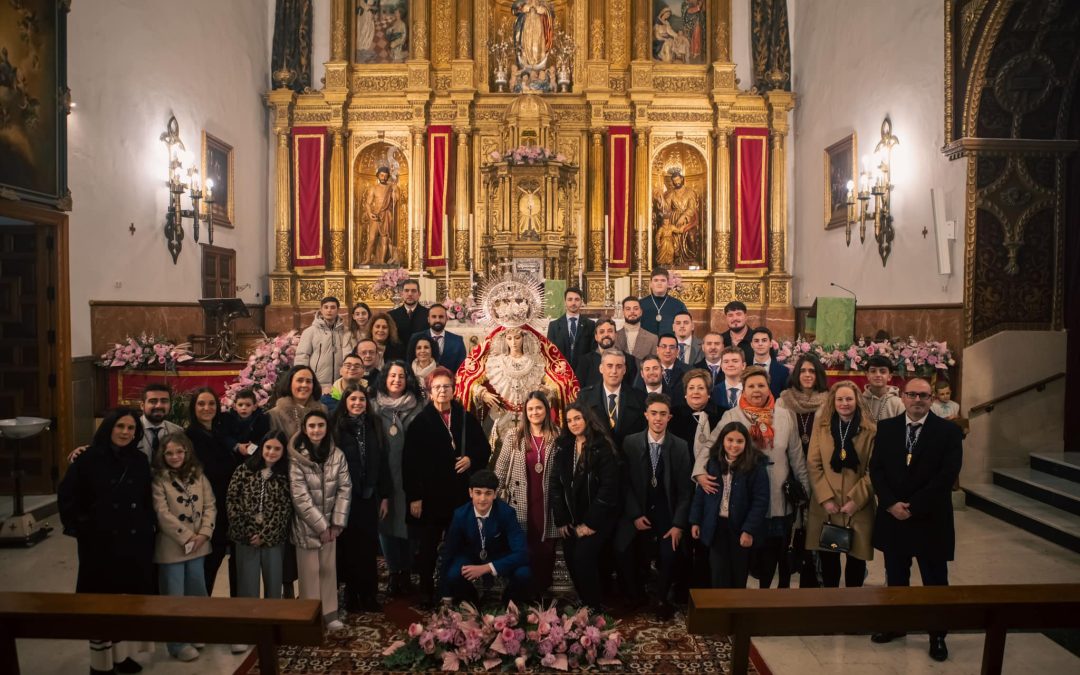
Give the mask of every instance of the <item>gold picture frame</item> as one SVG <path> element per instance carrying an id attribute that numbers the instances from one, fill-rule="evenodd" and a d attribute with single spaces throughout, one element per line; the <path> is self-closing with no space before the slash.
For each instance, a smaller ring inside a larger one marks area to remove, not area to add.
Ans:
<path id="1" fill-rule="evenodd" d="M 824 226 L 826 230 L 845 227 L 847 219 L 847 181 L 857 182 L 857 143 L 856 132 L 852 133 L 824 149 Z"/>
<path id="2" fill-rule="evenodd" d="M 213 193 L 214 201 L 212 205 L 214 222 L 214 226 L 235 227 L 234 205 L 235 201 L 235 158 L 233 146 L 210 134 L 204 130 L 202 134 L 202 170 L 204 185 L 207 179 L 214 179 Z"/>

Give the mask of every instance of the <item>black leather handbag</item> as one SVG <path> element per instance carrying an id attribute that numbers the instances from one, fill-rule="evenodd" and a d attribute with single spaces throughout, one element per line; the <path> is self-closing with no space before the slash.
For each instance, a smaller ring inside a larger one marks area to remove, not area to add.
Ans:
<path id="1" fill-rule="evenodd" d="M 838 525 L 831 523 L 831 515 L 825 524 L 823 524 L 819 539 L 819 547 L 824 550 L 835 552 L 842 552 L 846 553 L 850 552 L 854 535 L 854 531 L 852 527 Z"/>
<path id="2" fill-rule="evenodd" d="M 801 482 L 793 476 L 789 476 L 782 485 L 782 492 L 788 504 L 794 510 L 799 510 L 809 505 L 809 497 Z"/>

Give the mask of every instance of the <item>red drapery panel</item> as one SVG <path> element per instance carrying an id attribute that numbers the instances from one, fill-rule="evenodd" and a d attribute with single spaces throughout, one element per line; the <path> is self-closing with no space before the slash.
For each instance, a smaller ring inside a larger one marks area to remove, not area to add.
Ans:
<path id="1" fill-rule="evenodd" d="M 607 212 L 611 225 L 611 234 L 609 264 L 612 270 L 629 270 L 631 263 L 630 237 L 633 197 L 633 145 L 632 128 L 628 126 L 611 126 L 608 131 L 608 205 Z"/>
<path id="2" fill-rule="evenodd" d="M 766 202 L 768 191 L 767 169 L 768 133 L 767 128 L 736 128 L 733 134 L 735 153 L 735 168 L 733 172 L 735 203 L 733 213 L 735 237 L 735 269 L 753 269 L 768 267 L 767 216 Z"/>
<path id="3" fill-rule="evenodd" d="M 293 264 L 294 268 L 311 267 L 325 266 L 324 244 L 324 203 L 326 132 L 325 127 L 294 127 L 293 132 L 293 201 L 294 219 Z"/>
<path id="4" fill-rule="evenodd" d="M 447 243 L 443 236 L 443 225 L 444 213 L 448 219 L 449 172 L 452 146 L 452 127 L 448 125 L 433 125 L 428 127 L 428 202 L 427 207 L 428 219 L 424 250 L 424 264 L 429 267 L 443 267 L 447 265 L 448 259 Z"/>

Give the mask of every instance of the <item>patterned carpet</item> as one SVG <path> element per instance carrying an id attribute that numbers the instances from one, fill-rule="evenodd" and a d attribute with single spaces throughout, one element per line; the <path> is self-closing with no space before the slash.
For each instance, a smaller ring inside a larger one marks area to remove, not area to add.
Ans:
<path id="1" fill-rule="evenodd" d="M 286 675 L 314 674 L 341 675 L 348 673 L 391 673 L 382 668 L 382 650 L 395 640 L 406 639 L 405 632 L 409 624 L 422 619 L 424 613 L 405 599 L 380 598 L 385 602 L 382 613 L 350 614 L 342 616 L 346 629 L 327 637 L 325 644 L 316 648 L 289 646 L 279 649 L 280 671 Z M 622 611 L 617 607 L 611 612 L 619 622 L 618 627 L 629 643 L 626 661 L 623 667 L 609 667 L 600 670 L 610 673 L 730 673 L 730 643 L 727 639 L 688 635 L 685 613 L 677 612 L 675 618 L 667 622 L 658 621 L 651 613 Z M 552 591 L 557 596 L 572 597 L 571 586 L 560 553 Z M 234 675 L 256 675 L 259 671 L 256 654 L 252 652 Z M 757 672 L 751 663 L 751 673 Z"/>

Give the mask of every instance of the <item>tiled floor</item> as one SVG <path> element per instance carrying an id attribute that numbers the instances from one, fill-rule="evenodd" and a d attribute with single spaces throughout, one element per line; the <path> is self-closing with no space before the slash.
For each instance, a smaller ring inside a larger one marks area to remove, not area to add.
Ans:
<path id="1" fill-rule="evenodd" d="M 886 645 L 873 645 L 866 636 L 844 636 L 757 638 L 753 642 L 774 675 L 836 675 L 872 673 L 884 675 L 926 673 L 973 674 L 979 672 L 983 635 L 959 634 L 948 637 L 950 659 L 941 665 L 929 659 L 926 652 L 927 641 L 924 635 L 913 635 Z M 952 584 L 1080 582 L 1080 556 L 975 510 L 957 511 L 957 561 L 949 566 Z M 48 519 L 56 529 L 50 537 L 32 549 L 0 549 L 0 590 L 70 592 L 74 588 L 76 565 L 74 540 L 60 534 L 56 517 Z M 1005 673 L 1057 673 L 1080 672 L 1080 660 L 1040 634 L 1011 634 L 1006 645 Z M 28 674 L 87 673 L 87 642 L 81 641 L 20 640 L 18 646 L 22 672 Z M 160 643 L 153 654 L 139 656 L 144 663 L 151 663 L 154 674 L 232 673 L 245 657 L 229 654 L 227 646 L 209 645 L 198 660 L 187 665 L 169 659 Z M 869 565 L 868 585 L 883 585 L 884 579 L 880 557 Z M 223 568 L 214 595 L 228 594 L 227 575 Z M 918 570 L 914 565 L 913 582 L 918 584 Z"/>
<path id="2" fill-rule="evenodd" d="M 926 635 L 913 634 L 885 645 L 873 644 L 867 636 L 822 636 L 754 638 L 753 643 L 773 675 L 836 675 L 873 673 L 877 675 L 936 673 L 961 675 L 980 673 L 983 634 L 953 634 L 946 639 L 951 657 L 944 663 L 933 662 L 927 654 L 928 642 Z M 975 510 L 968 509 L 955 512 L 957 537 L 956 561 L 948 566 L 952 585 L 1010 583 L 1080 583 L 1080 555 Z M 1041 634 L 1011 634 L 1007 637 L 1004 673 L 1057 673 L 1080 672 L 1080 659 Z M 883 563 L 880 555 L 868 565 L 867 585 L 884 585 Z M 917 564 L 913 566 L 913 584 L 919 583 Z"/>

